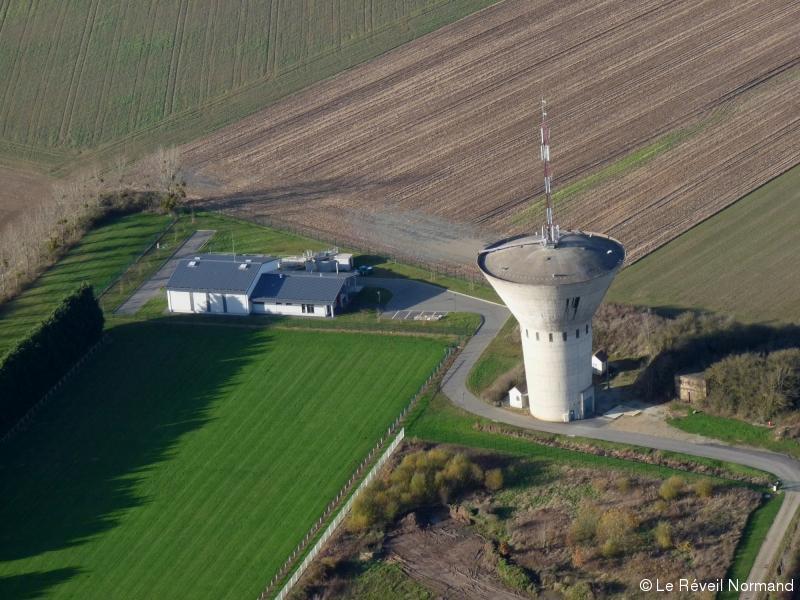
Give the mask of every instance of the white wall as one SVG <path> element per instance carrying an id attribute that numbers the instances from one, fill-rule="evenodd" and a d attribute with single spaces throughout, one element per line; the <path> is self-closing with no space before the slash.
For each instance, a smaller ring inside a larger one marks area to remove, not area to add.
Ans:
<path id="1" fill-rule="evenodd" d="M 613 271 L 586 282 L 560 285 L 540 285 L 520 284 L 503 280 L 483 273 L 520 323 L 531 416 L 548 421 L 562 421 L 571 410 L 575 418 L 583 418 L 581 395 L 592 386 L 592 337 L 591 320 L 617 272 Z M 577 311 L 565 311 L 567 299 L 580 298 Z M 563 332 L 567 332 L 567 340 L 563 341 Z M 549 333 L 553 333 L 553 342 L 549 341 Z M 576 337 L 576 330 L 580 331 L 580 337 Z M 534 336 L 539 331 L 539 341 Z"/>
<path id="2" fill-rule="evenodd" d="M 320 317 L 326 317 L 326 310 L 325 305 L 315 305 L 315 311 L 313 314 L 303 313 L 301 304 L 294 304 L 290 305 L 269 303 L 259 304 L 254 303 L 252 306 L 254 314 L 273 314 L 289 316 Z"/>
<path id="3" fill-rule="evenodd" d="M 249 301 L 247 295 L 233 294 L 226 294 L 227 313 L 232 314 L 246 315 L 250 313 Z"/>
<path id="4" fill-rule="evenodd" d="M 191 313 L 190 292 L 172 291 L 171 290 L 167 292 L 168 298 L 168 303 L 170 312 L 183 313 Z"/>
<path id="5" fill-rule="evenodd" d="M 208 293 L 208 304 L 209 312 L 214 313 L 221 313 L 225 312 L 225 306 L 223 300 L 223 294 L 219 293 Z"/>
<path id="6" fill-rule="evenodd" d="M 194 304 L 194 312 L 205 313 L 203 312 L 208 312 L 208 307 L 207 296 L 206 292 L 192 292 L 192 296 Z"/>

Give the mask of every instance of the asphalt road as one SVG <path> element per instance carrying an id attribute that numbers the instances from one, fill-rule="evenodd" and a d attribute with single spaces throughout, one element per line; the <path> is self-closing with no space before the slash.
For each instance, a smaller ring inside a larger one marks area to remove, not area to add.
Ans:
<path id="1" fill-rule="evenodd" d="M 470 412 L 493 421 L 533 430 L 570 435 L 682 453 L 740 464 L 773 473 L 782 480 L 786 498 L 762 545 L 748 580 L 754 582 L 766 582 L 770 576 L 770 567 L 777 555 L 781 543 L 800 504 L 800 462 L 784 455 L 761 450 L 715 443 L 695 443 L 608 428 L 606 419 L 596 418 L 566 424 L 545 422 L 486 404 L 467 389 L 466 383 L 468 375 L 482 353 L 511 314 L 505 306 L 449 291 L 426 283 L 402 279 L 372 278 L 368 284 L 389 289 L 394 295 L 384 310 L 389 311 L 403 310 L 476 312 L 483 316 L 483 325 L 468 343 L 444 378 L 442 389 L 452 402 Z M 755 598 L 755 594 L 743 594 L 741 598 Z"/>
<path id="2" fill-rule="evenodd" d="M 152 298 L 158 294 L 162 287 L 164 287 L 175 270 L 180 260 L 195 255 L 214 234 L 215 230 L 198 230 L 179 247 L 168 261 L 149 279 L 138 288 L 115 312 L 118 314 L 133 315 Z"/>

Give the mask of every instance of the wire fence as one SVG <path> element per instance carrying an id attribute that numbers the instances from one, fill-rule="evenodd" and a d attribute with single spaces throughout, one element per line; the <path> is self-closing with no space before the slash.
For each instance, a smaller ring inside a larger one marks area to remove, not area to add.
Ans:
<path id="1" fill-rule="evenodd" d="M 404 438 L 406 432 L 402 426 L 405 419 L 414 408 L 431 384 L 437 380 L 456 348 L 451 346 L 446 349 L 445 354 L 428 377 L 374 447 L 356 469 L 348 481 L 328 505 L 320 518 L 315 522 L 260 595 L 257 600 L 267 600 L 272 597 L 273 591 L 293 570 L 297 559 L 304 553 L 326 521 L 348 495 L 389 439 L 396 433 L 396 437 L 372 466 L 367 474 L 317 541 L 296 570 L 274 598 L 278 600 L 284 600 L 308 567 L 348 514 L 357 497 L 374 478 Z"/>
<path id="2" fill-rule="evenodd" d="M 401 443 L 405 436 L 405 429 L 401 428 L 394 440 L 386 449 L 336 516 L 330 523 L 311 550 L 289 580 L 285 584 L 275 597 L 276 600 L 284 600 L 301 577 L 348 514 L 358 496 L 375 478 L 380 470 Z M 268 595 L 262 595 L 260 599 L 266 599 Z"/>

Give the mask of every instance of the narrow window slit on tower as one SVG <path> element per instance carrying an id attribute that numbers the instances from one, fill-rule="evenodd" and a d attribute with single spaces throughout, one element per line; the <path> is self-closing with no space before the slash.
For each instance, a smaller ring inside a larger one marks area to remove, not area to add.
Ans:
<path id="1" fill-rule="evenodd" d="M 553 336 L 552 332 L 550 333 L 549 334 L 549 341 L 552 342 L 553 342 Z"/>
<path id="2" fill-rule="evenodd" d="M 567 341 L 568 336 L 567 332 L 562 332 L 562 337 L 563 341 Z"/>

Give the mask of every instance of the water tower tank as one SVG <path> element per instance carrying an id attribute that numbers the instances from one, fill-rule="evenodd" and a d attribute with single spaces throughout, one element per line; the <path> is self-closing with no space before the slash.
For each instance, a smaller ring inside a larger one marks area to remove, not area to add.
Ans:
<path id="1" fill-rule="evenodd" d="M 478 266 L 520 324 L 524 360 L 531 414 L 537 418 L 549 421 L 567 421 L 591 416 L 594 410 L 594 389 L 592 383 L 592 318 L 625 257 L 624 247 L 611 237 L 583 232 L 561 232 L 549 241 L 545 234 L 518 237 L 493 243 L 478 254 Z"/>

